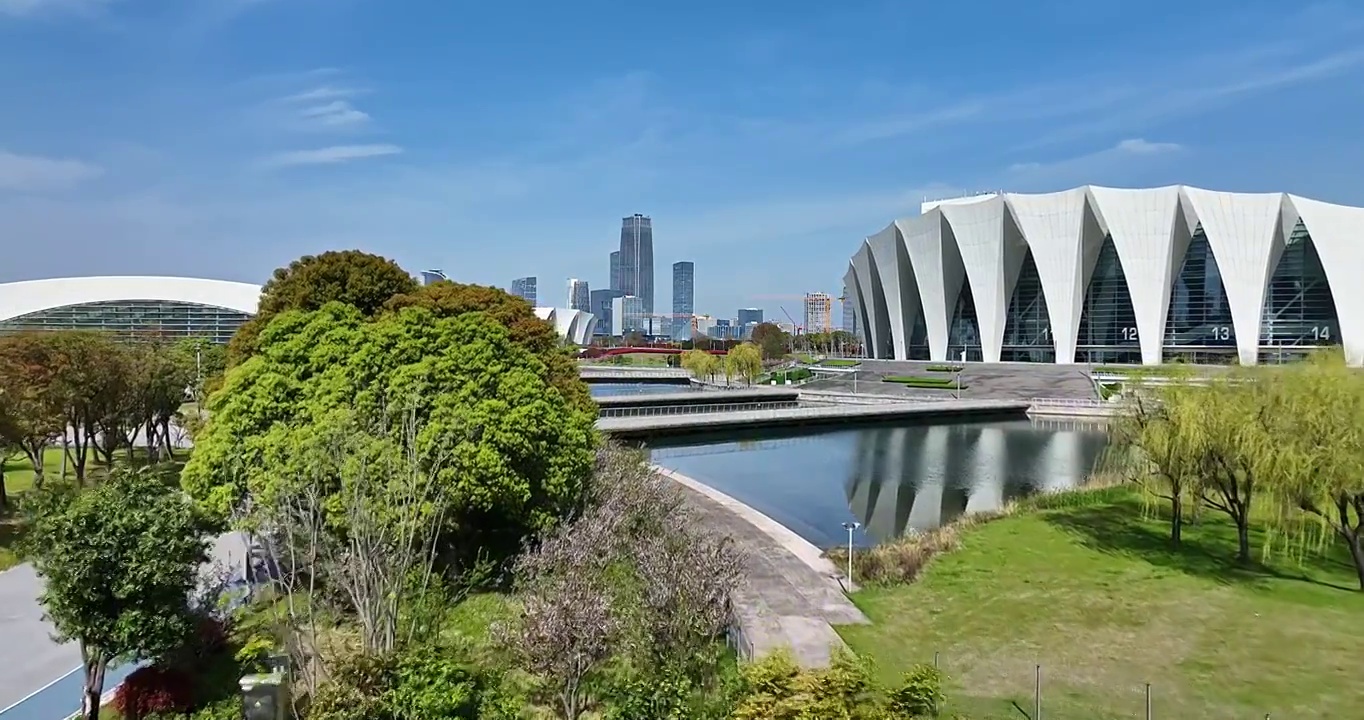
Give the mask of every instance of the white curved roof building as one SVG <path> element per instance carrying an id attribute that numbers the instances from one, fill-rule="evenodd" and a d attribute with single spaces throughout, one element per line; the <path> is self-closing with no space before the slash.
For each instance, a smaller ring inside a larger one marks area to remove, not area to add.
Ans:
<path id="1" fill-rule="evenodd" d="M 1364 365 L 1364 210 L 1282 193 L 1247 194 L 1212 191 L 1188 186 L 1130 189 L 1087 186 L 1049 194 L 1000 193 L 929 204 L 921 215 L 896 221 L 866 239 L 851 259 L 844 281 L 869 358 L 906 359 L 1159 364 L 1175 360 L 1251 364 L 1281 360 L 1320 346 L 1343 345 L 1350 364 Z"/>
<path id="2" fill-rule="evenodd" d="M 0 332 L 33 329 L 84 329 L 110 331 L 122 335 L 151 332 L 172 336 L 197 336 L 224 343 L 256 312 L 261 291 L 260 285 L 206 279 L 148 276 L 115 276 L 48 279 L 0 284 Z M 584 345 L 590 340 L 596 317 L 583 311 L 536 307 L 536 315 L 550 322 L 572 343 Z"/>
<path id="3" fill-rule="evenodd" d="M 0 330 L 9 331 L 28 329 L 88 329 L 109 331 L 124 335 L 140 332 L 158 332 L 174 336 L 203 336 L 217 342 L 227 342 L 235 331 L 255 313 L 261 286 L 253 284 L 190 278 L 139 276 L 113 276 L 48 279 L 0 284 Z"/>

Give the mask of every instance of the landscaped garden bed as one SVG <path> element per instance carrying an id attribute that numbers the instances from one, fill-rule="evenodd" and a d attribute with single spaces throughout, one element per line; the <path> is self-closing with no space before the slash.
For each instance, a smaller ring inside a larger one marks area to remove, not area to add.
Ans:
<path id="1" fill-rule="evenodd" d="M 909 387 L 928 389 L 942 389 L 949 390 L 964 389 L 970 386 L 959 382 L 958 377 L 889 376 L 884 376 L 881 381 L 900 384 Z"/>

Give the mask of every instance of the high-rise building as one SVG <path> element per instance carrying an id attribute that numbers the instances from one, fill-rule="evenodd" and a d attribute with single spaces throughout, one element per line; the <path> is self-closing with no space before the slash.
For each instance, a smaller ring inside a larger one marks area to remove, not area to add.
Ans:
<path id="1" fill-rule="evenodd" d="M 621 232 L 619 266 L 619 284 L 617 288 L 628 295 L 640 298 L 644 315 L 652 315 L 654 311 L 654 278 L 652 232 L 651 218 L 637 213 L 623 219 Z"/>
<path id="2" fill-rule="evenodd" d="M 668 331 L 672 339 L 683 339 L 683 335 L 690 337 L 691 319 L 695 312 L 694 301 L 694 263 L 689 261 L 681 261 L 673 264 L 672 269 L 672 316 Z"/>
<path id="3" fill-rule="evenodd" d="M 537 279 L 534 275 L 521 278 L 518 278 L 512 281 L 510 292 L 511 294 L 524 299 L 534 307 L 537 306 Z"/>
<path id="4" fill-rule="evenodd" d="M 736 325 L 742 327 L 752 324 L 761 324 L 763 321 L 763 310 L 756 308 L 742 308 L 737 311 Z"/>
<path id="5" fill-rule="evenodd" d="M 820 292 L 806 294 L 804 300 L 804 333 L 827 333 L 832 331 L 831 321 L 832 315 L 832 297 L 826 293 Z"/>
<path id="6" fill-rule="evenodd" d="M 857 316 L 854 305 L 854 301 L 848 292 L 848 288 L 844 286 L 842 294 L 840 298 L 842 306 L 842 322 L 841 329 L 846 332 L 856 336 L 857 332 Z"/>
<path id="7" fill-rule="evenodd" d="M 591 312 L 590 307 L 590 289 L 587 281 L 573 278 L 569 278 L 567 285 L 567 307 L 570 309 Z"/>
<path id="8" fill-rule="evenodd" d="M 612 316 L 613 300 L 623 294 L 619 290 L 611 289 L 590 291 L 590 311 L 597 319 L 595 334 L 603 336 L 609 336 L 613 334 L 613 323 Z"/>
<path id="9" fill-rule="evenodd" d="M 620 290 L 620 273 L 621 267 L 620 262 L 621 254 L 619 250 L 610 252 L 609 289 L 614 290 Z"/>
<path id="10" fill-rule="evenodd" d="M 447 276 L 440 269 L 431 269 L 420 272 L 420 282 L 424 286 L 430 285 L 436 282 L 447 280 Z"/>
<path id="11" fill-rule="evenodd" d="M 646 314 L 643 310 L 643 299 L 629 294 L 613 298 L 611 314 L 613 336 L 623 336 L 632 332 L 644 332 L 646 329 L 644 321 Z"/>

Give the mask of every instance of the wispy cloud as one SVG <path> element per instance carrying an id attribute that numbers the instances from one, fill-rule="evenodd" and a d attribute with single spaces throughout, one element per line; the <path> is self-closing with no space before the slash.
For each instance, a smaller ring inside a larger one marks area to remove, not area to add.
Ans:
<path id="1" fill-rule="evenodd" d="M 351 127 L 365 124 L 371 119 L 369 115 L 353 107 L 350 103 L 343 100 L 335 100 L 326 103 L 308 106 L 298 111 L 299 117 L 325 127 Z"/>
<path id="2" fill-rule="evenodd" d="M 281 167 L 336 164 L 370 158 L 400 154 L 402 150 L 400 146 L 389 144 L 363 144 L 361 145 L 339 145 L 316 149 L 291 151 L 277 154 L 267 158 L 264 164 L 270 167 Z"/>
<path id="3" fill-rule="evenodd" d="M 1070 181 L 1083 182 L 1099 176 L 1116 165 L 1130 166 L 1143 163 L 1154 162 L 1156 157 L 1183 152 L 1186 148 L 1180 144 L 1172 142 L 1155 142 L 1140 138 L 1130 138 L 1122 140 L 1110 147 L 1097 151 L 1053 161 L 1016 163 L 1007 168 L 1005 180 L 1014 184 L 1047 184 Z"/>
<path id="4" fill-rule="evenodd" d="M 278 98 L 266 104 L 272 113 L 282 113 L 281 123 L 288 129 L 299 130 L 356 130 L 369 125 L 372 119 L 370 114 L 356 107 L 352 99 L 368 92 L 345 84 L 324 84 Z"/>
<path id="5" fill-rule="evenodd" d="M 15 154 L 0 148 L 0 190 L 23 191 L 40 191 L 63 190 L 99 176 L 103 173 L 102 168 L 79 160 Z"/>

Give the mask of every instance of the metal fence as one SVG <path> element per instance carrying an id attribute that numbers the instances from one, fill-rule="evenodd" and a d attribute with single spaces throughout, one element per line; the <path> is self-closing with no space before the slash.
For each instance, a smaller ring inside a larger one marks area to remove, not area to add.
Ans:
<path id="1" fill-rule="evenodd" d="M 792 400 L 762 401 L 721 403 L 711 402 L 690 404 L 601 408 L 599 412 L 599 418 L 613 418 L 663 416 L 750 411 L 790 409 L 800 407 L 800 402 Z"/>
<path id="2" fill-rule="evenodd" d="M 991 662 L 987 673 L 978 667 L 955 666 L 947 654 L 936 652 L 922 661 L 932 664 L 944 677 L 946 699 L 939 710 L 942 717 L 975 717 L 984 712 L 987 717 L 1013 717 L 1022 720 L 1092 720 L 1099 718 L 1142 720 L 1242 720 L 1272 720 L 1305 717 L 1285 708 L 1271 711 L 1250 709 L 1241 706 L 1220 708 L 1208 704 L 1205 698 L 1191 698 L 1185 689 L 1168 689 L 1163 694 L 1159 684 L 1136 679 L 1126 683 L 1115 683 L 1105 678 L 1102 689 L 1095 684 L 1094 674 L 1086 661 L 1055 666 L 1049 671 L 1048 666 L 1025 661 L 998 666 Z M 982 671 L 982 678 L 973 676 Z"/>

